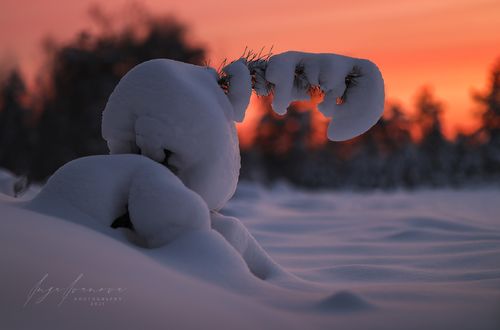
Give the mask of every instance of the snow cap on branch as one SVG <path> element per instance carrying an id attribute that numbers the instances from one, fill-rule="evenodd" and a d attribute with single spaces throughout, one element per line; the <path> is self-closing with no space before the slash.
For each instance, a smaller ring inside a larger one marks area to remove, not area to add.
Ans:
<path id="1" fill-rule="evenodd" d="M 318 86 L 325 95 L 323 102 L 319 104 L 318 109 L 326 116 L 332 118 L 328 128 L 328 138 L 333 141 L 347 140 L 363 133 L 373 126 L 382 115 L 384 104 L 384 84 L 382 76 L 376 65 L 366 59 L 359 59 L 333 54 L 314 54 L 290 51 L 270 57 L 266 70 L 266 80 L 273 85 L 274 96 L 272 105 L 274 110 L 279 114 L 284 114 L 290 103 L 294 101 L 308 99 L 310 89 Z"/>
<path id="2" fill-rule="evenodd" d="M 252 84 L 249 70 L 243 59 L 240 59 L 225 66 L 222 70 L 224 74 L 228 76 L 227 96 L 233 108 L 234 115 L 233 116 L 233 120 L 239 122 L 243 121 L 247 107 L 248 106 L 252 90 Z"/>

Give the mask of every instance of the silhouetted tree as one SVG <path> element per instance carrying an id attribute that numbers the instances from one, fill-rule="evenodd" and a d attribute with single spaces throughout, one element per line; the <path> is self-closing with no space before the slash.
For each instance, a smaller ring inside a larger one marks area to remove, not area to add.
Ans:
<path id="1" fill-rule="evenodd" d="M 487 133 L 490 140 L 496 139 L 500 139 L 500 59 L 498 59 L 494 66 L 490 75 L 490 79 L 488 89 L 484 94 L 476 94 L 474 99 L 484 106 L 484 110 L 482 114 L 482 129 Z"/>
<path id="2" fill-rule="evenodd" d="M 366 133 L 350 141 L 318 143 L 315 133 L 326 130 L 326 122 L 317 123 L 310 111 L 304 111 L 298 103 L 292 105 L 285 116 L 278 116 L 270 109 L 270 97 L 261 99 L 267 108 L 258 125 L 254 145 L 242 153 L 242 175 L 267 182 L 282 178 L 300 186 L 314 188 L 320 187 L 383 188 L 453 185 L 457 186 L 468 183 L 497 182 L 500 177 L 500 58 L 491 71 L 489 89 L 474 96 L 481 107 L 481 128 L 471 135 L 459 134 L 452 142 L 443 136 L 441 117 L 443 106 L 428 87 L 420 90 L 416 98 L 415 113 L 412 117 L 399 104 L 388 104 L 384 117 Z M 138 63 L 154 58 L 169 58 L 202 65 L 205 50 L 186 42 L 186 28 L 171 18 L 156 18 L 139 7 L 133 10 L 139 14 L 129 23 L 119 25 L 97 7 L 93 7 L 92 14 L 100 29 L 97 33 L 82 32 L 76 39 L 65 45 L 46 43 L 48 60 L 40 76 L 36 94 L 27 95 L 22 76 L 14 69 L 0 85 L 0 167 L 5 167 L 19 174 L 29 172 L 31 179 L 42 180 L 67 161 L 87 155 L 108 153 L 101 135 L 101 113 L 112 90 L 122 76 Z M 26 99 L 35 100 L 37 112 L 29 108 Z M 37 121 L 32 117 L 35 112 L 40 114 Z M 415 132 L 419 133 L 418 140 L 413 137 Z"/>
<path id="3" fill-rule="evenodd" d="M 490 75 L 489 85 L 487 91 L 483 94 L 479 94 L 475 95 L 475 99 L 483 108 L 481 119 L 482 119 L 482 126 L 480 132 L 484 137 L 483 155 L 484 161 L 484 170 L 487 174 L 494 175 L 500 175 L 500 59 L 498 59 L 494 66 Z"/>
<path id="4" fill-rule="evenodd" d="M 454 148 L 450 181 L 453 186 L 462 186 L 469 183 L 473 183 L 475 184 L 487 181 L 484 174 L 484 158 L 482 155 L 482 148 L 480 142 L 474 135 L 468 135 L 461 133 L 456 136 L 454 143 Z"/>
<path id="5" fill-rule="evenodd" d="M 15 69 L 10 72 L 6 80 L 1 84 L 0 91 L 0 166 L 8 169 L 17 174 L 25 174 L 29 167 L 32 138 L 31 140 L 32 131 L 30 126 L 31 114 L 30 110 L 23 104 L 23 100 L 26 96 L 26 90 L 24 82 L 19 72 Z"/>
<path id="6" fill-rule="evenodd" d="M 168 58 L 191 63 L 202 64 L 205 52 L 201 47 L 190 46 L 186 40 L 186 28 L 171 18 L 158 18 L 147 16 L 131 25 L 127 25 L 120 30 L 93 35 L 83 32 L 72 42 L 59 48 L 52 46 L 50 50 L 50 59 L 43 74 L 44 87 L 41 99 L 41 116 L 38 125 L 38 145 L 30 175 L 37 180 L 44 179 L 59 167 L 72 159 L 88 155 L 107 153 L 106 145 L 101 136 L 101 113 L 105 106 L 106 100 L 121 77 L 130 69 L 141 62 L 155 58 Z"/>
<path id="7" fill-rule="evenodd" d="M 416 100 L 416 121 L 421 137 L 419 145 L 420 155 L 419 154 L 420 164 L 420 176 L 425 182 L 434 186 L 446 184 L 447 176 L 451 169 L 452 158 L 450 145 L 442 133 L 441 117 L 443 109 L 442 103 L 435 98 L 432 92 L 429 88 L 425 87 L 418 93 Z"/>
<path id="8" fill-rule="evenodd" d="M 261 161 L 263 162 L 267 178 L 270 180 L 281 177 L 291 180 L 301 180 L 300 176 L 304 173 L 304 169 L 301 169 L 304 158 L 309 151 L 312 135 L 312 125 L 310 112 L 299 110 L 292 105 L 289 108 L 285 116 L 279 116 L 272 110 L 270 104 L 267 104 L 266 110 L 258 125 L 253 148 L 259 151 Z"/>

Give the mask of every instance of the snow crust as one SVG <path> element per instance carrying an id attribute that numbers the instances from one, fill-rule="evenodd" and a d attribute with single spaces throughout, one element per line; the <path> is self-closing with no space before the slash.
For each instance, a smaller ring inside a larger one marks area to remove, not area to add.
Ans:
<path id="1" fill-rule="evenodd" d="M 335 141 L 347 140 L 363 133 L 373 126 L 382 115 L 384 106 L 384 84 L 382 76 L 377 66 L 368 60 L 354 58 L 333 54 L 315 54 L 292 51 L 272 56 L 266 68 L 266 79 L 274 85 L 273 109 L 279 114 L 285 114 L 287 108 L 292 101 L 309 99 L 308 86 L 318 86 L 325 94 L 324 100 L 318 106 L 319 110 L 326 116 L 332 118 L 328 128 L 328 139 Z M 360 74 L 346 91 L 346 79 L 353 71 Z M 337 104 L 338 100 L 343 95 L 347 96 L 342 104 Z M 302 70 L 301 74 L 296 74 L 298 69 Z"/>

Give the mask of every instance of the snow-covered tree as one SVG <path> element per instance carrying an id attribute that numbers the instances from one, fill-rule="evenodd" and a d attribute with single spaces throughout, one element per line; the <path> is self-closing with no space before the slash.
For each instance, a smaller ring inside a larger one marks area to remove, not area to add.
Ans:
<path id="1" fill-rule="evenodd" d="M 8 169 L 18 174 L 25 174 L 29 167 L 31 151 L 32 141 L 31 113 L 28 107 L 25 106 L 23 102 L 26 95 L 26 88 L 23 80 L 20 74 L 17 70 L 12 70 L 5 81 L 0 85 L 0 166 Z"/>
<path id="2" fill-rule="evenodd" d="M 481 132 L 485 137 L 484 141 L 485 145 L 483 149 L 484 164 L 486 173 L 490 173 L 496 175 L 500 174 L 500 58 L 494 65 L 490 75 L 488 88 L 485 93 L 475 95 L 475 99 L 480 103 L 483 109 L 481 118 L 482 122 Z"/>
<path id="3" fill-rule="evenodd" d="M 101 32 L 93 34 L 82 32 L 77 38 L 65 45 L 49 44 L 47 54 L 48 59 L 41 76 L 42 93 L 39 98 L 41 116 L 38 125 L 38 144 L 31 172 L 34 179 L 43 180 L 66 162 L 79 157 L 95 154 L 103 154 L 107 152 L 105 142 L 101 136 L 101 115 L 109 95 L 122 76 L 135 65 L 154 58 L 169 58 L 185 62 L 200 64 L 204 62 L 204 49 L 186 42 L 187 29 L 181 24 L 171 18 L 157 17 L 141 13 L 139 18 L 122 26 L 105 29 Z M 103 17 L 101 21 L 113 21 L 108 17 Z M 142 32 L 139 36 L 136 31 Z M 103 14 L 93 13 L 98 16 Z"/>
<path id="4" fill-rule="evenodd" d="M 436 99 L 432 91 L 428 87 L 424 87 L 418 93 L 416 99 L 416 121 L 419 127 L 420 139 L 419 145 L 420 151 L 419 160 L 420 158 L 420 170 L 422 178 L 426 184 L 428 183 L 434 186 L 446 184 L 447 180 L 447 176 L 451 169 L 452 158 L 450 145 L 443 135 L 441 120 L 443 109 L 442 103 Z"/>

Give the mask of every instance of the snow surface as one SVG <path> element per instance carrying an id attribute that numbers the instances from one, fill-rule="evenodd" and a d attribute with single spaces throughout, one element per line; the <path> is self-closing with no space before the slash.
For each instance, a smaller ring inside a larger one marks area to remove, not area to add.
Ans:
<path id="1" fill-rule="evenodd" d="M 0 196 L 0 285 L 0 329 L 166 329 L 461 329 L 498 329 L 500 325 L 500 207 L 500 191 L 494 189 L 421 191 L 365 194 L 344 192 L 307 193 L 282 185 L 269 190 L 241 182 L 235 196 L 221 212 L 225 216 L 212 212 L 211 221 L 216 230 L 194 230 L 157 249 L 145 249 L 130 242 L 125 229 L 93 229 L 88 223 L 96 222 L 96 215 L 88 214 L 69 204 L 61 204 L 55 195 L 37 203 Z M 125 288 L 120 302 L 109 302 L 97 307 L 75 299 L 84 293 L 73 293 L 59 306 L 62 292 L 54 292 L 38 304 L 33 299 L 26 304 L 29 291 L 48 273 L 42 287 L 65 287 L 79 275 L 84 274 L 77 287 L 98 288 L 102 287 Z M 256 260 L 245 252 L 251 244 L 261 245 L 275 262 L 261 254 Z"/>
<path id="2" fill-rule="evenodd" d="M 39 191 L 30 189 L 26 198 L 1 197 L 0 206 L 0 281 L 2 288 L 0 303 L 0 327 L 11 329 L 86 329 L 93 328 L 148 329 L 196 329 L 203 328 L 256 329 L 403 329 L 495 329 L 500 325 L 498 313 L 500 305 L 500 234 L 498 190 L 452 191 L 363 195 L 350 193 L 304 193 L 282 185 L 270 191 L 243 182 L 229 205 L 238 181 L 240 158 L 234 121 L 242 120 L 250 96 L 251 76 L 242 59 L 222 69 L 229 79 L 227 96 L 218 83 L 219 76 L 213 69 L 167 60 L 151 60 L 135 67 L 123 77 L 110 97 L 103 113 L 102 132 L 112 155 L 80 158 L 62 166 Z M 289 52 L 271 57 L 264 76 L 274 87 L 273 106 L 282 113 L 291 101 L 306 97 L 309 86 L 318 86 L 327 94 L 319 110 L 333 118 L 328 130 L 331 140 L 350 138 L 367 130 L 381 115 L 384 97 L 382 76 L 372 62 L 335 55 Z M 111 228 L 116 219 L 128 216 L 132 227 Z"/>
<path id="3" fill-rule="evenodd" d="M 51 176 L 46 184 L 35 197 L 25 202 L 24 206 L 28 209 L 65 218 L 69 216 L 71 221 L 94 229 L 100 232 L 116 237 L 116 233 L 110 230 L 115 220 L 126 215 L 131 223 L 133 230 L 120 229 L 126 239 L 142 247 L 157 248 L 167 245 L 182 236 L 197 231 L 208 231 L 212 228 L 221 234 L 230 245 L 236 250 L 246 267 L 258 278 L 263 279 L 286 274 L 278 265 L 273 262 L 239 220 L 233 217 L 228 217 L 210 210 L 201 197 L 187 187 L 166 167 L 142 155 L 130 154 L 121 155 L 105 155 L 84 157 L 65 164 Z M 86 214 L 84 218 L 70 216 L 75 212 Z"/>
<path id="4" fill-rule="evenodd" d="M 2 193 L 12 197 L 16 197 L 19 195 L 23 194 L 28 187 L 28 182 L 26 177 L 19 177 L 7 170 L 0 168 L 0 193 Z"/>

